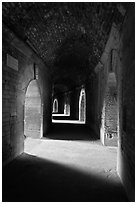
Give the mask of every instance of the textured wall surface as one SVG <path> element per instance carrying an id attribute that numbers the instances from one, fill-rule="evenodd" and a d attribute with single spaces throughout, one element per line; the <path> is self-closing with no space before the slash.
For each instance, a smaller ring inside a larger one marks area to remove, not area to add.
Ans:
<path id="1" fill-rule="evenodd" d="M 2 129 L 3 157 L 3 164 L 13 159 L 14 157 L 23 152 L 24 146 L 24 113 L 25 93 L 27 89 L 29 82 L 34 79 L 34 64 L 36 61 L 36 57 L 30 56 L 26 56 L 27 54 L 23 54 L 23 50 L 21 51 L 16 48 L 15 44 L 11 43 L 12 42 L 12 32 L 8 31 L 3 33 L 3 39 L 2 62 L 2 92 L 2 119 L 3 125 Z M 40 86 L 40 91 L 42 96 L 42 100 L 43 108 L 46 112 L 46 116 L 43 121 L 43 134 L 46 132 L 50 124 L 50 95 L 51 95 L 49 81 L 47 73 L 44 77 L 44 73 L 43 69 L 47 71 L 43 64 L 39 64 L 39 79 L 38 79 Z M 14 60 L 7 63 L 7 54 L 15 59 L 18 62 L 18 66 L 14 61 Z M 44 115 L 44 110 L 43 113 Z"/>
<path id="2" fill-rule="evenodd" d="M 134 6 L 131 6 L 129 10 L 123 26 L 122 34 L 121 39 L 121 75 L 120 82 L 121 80 L 120 99 L 120 139 L 119 144 L 118 165 L 118 169 L 119 175 L 120 175 L 128 193 L 130 200 L 134 201 L 135 175 L 135 21 L 134 17 L 135 13 Z"/>
<path id="3" fill-rule="evenodd" d="M 115 74 L 114 72 L 110 72 L 108 75 L 108 81 L 107 83 L 105 97 L 104 102 L 104 115 L 105 113 L 104 122 L 105 129 L 104 134 L 104 144 L 107 145 L 113 146 L 117 146 L 117 142 L 118 138 L 117 130 L 118 122 L 117 124 L 118 116 L 117 99 L 117 86 Z"/>
<path id="4" fill-rule="evenodd" d="M 96 123 L 97 125 L 97 129 L 100 129 L 100 135 L 102 143 L 108 145 L 116 145 L 118 137 L 118 172 L 123 183 L 127 191 L 130 200 L 134 201 L 134 193 L 135 171 L 135 109 L 135 43 L 135 34 L 134 5 L 131 5 L 128 10 L 124 23 L 122 27 L 118 32 L 118 36 L 116 31 L 113 33 L 108 40 L 107 44 L 101 59 L 103 63 L 96 66 L 95 70 L 97 74 L 97 85 L 94 86 L 95 78 L 89 83 L 87 98 L 87 105 L 88 109 L 87 118 L 87 123 L 92 129 Z M 109 143 L 106 139 L 106 131 L 117 131 L 116 140 Z M 116 82 L 117 82 L 115 86 L 108 86 L 107 82 L 108 80 L 109 73 L 113 73 L 111 72 L 115 73 Z M 112 104 L 111 95 L 115 97 Z M 114 50 L 113 54 L 111 57 L 112 50 Z"/>
<path id="5" fill-rule="evenodd" d="M 124 23 L 119 33 L 118 42 L 117 46 L 117 50 L 115 52 L 113 57 L 113 61 L 111 61 L 110 52 L 113 47 L 114 50 L 114 43 L 109 43 L 108 50 L 109 55 L 103 63 L 103 67 L 99 70 L 98 75 L 99 82 L 98 103 L 98 111 L 99 118 L 101 115 L 101 123 L 100 134 L 102 143 L 105 144 L 106 141 L 105 136 L 106 129 L 110 129 L 111 125 L 110 123 L 110 119 L 112 115 L 114 116 L 113 125 L 112 129 L 116 129 L 116 121 L 117 123 L 118 145 L 118 172 L 128 194 L 130 200 L 134 201 L 134 193 L 135 171 L 135 163 L 134 165 L 135 159 L 135 32 L 134 5 L 131 5 L 128 10 Z M 116 91 L 115 95 L 117 96 L 117 108 L 115 108 L 117 116 L 115 115 L 115 111 L 111 110 L 110 112 L 109 99 L 110 95 L 106 97 L 105 96 L 105 92 L 108 95 L 109 91 L 107 91 L 107 84 L 108 74 L 111 70 L 115 73 L 117 82 L 116 87 Z M 107 112 L 106 107 L 104 101 L 105 98 L 107 99 Z M 112 70 L 110 69 L 112 65 Z"/>

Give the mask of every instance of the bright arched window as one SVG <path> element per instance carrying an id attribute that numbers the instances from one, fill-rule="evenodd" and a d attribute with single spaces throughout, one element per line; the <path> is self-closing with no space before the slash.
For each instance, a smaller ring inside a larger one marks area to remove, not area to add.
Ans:
<path id="1" fill-rule="evenodd" d="M 58 111 L 58 100 L 56 99 L 54 99 L 53 106 L 53 113 L 57 113 Z"/>
<path id="2" fill-rule="evenodd" d="M 79 102 L 79 120 L 85 122 L 86 120 L 86 99 L 85 90 L 86 89 L 82 88 L 80 93 Z"/>

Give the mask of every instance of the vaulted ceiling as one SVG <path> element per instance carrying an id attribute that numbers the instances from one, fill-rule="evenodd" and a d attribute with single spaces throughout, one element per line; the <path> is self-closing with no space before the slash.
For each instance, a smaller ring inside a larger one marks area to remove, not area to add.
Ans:
<path id="1" fill-rule="evenodd" d="M 105 3 L 81 2 L 74 2 L 70 3 L 66 2 L 29 2 L 4 2 L 2 5 L 2 17 L 3 23 L 7 26 L 22 40 L 30 46 L 45 63 L 49 68 L 53 81 L 55 87 L 65 87 L 60 89 L 63 91 L 79 85 L 85 82 L 89 75 L 93 71 L 101 56 L 108 38 L 113 21 L 116 25 L 120 26 L 123 22 L 126 11 L 128 7 L 128 3 L 115 3 L 109 2 Z"/>

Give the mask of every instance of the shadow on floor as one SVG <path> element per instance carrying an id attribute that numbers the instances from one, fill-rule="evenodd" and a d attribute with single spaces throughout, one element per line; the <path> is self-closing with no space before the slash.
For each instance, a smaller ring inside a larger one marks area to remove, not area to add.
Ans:
<path id="1" fill-rule="evenodd" d="M 46 135 L 46 138 L 60 140 L 81 140 L 90 141 L 97 140 L 100 138 L 94 133 L 93 132 L 93 131 L 84 124 L 65 124 L 61 123 L 56 124 L 52 123 L 52 127 L 50 132 Z"/>
<path id="2" fill-rule="evenodd" d="M 63 202 L 61 201 L 70 202 L 80 202 L 89 201 L 87 202 L 96 201 L 101 202 L 123 201 L 128 201 L 122 186 L 118 183 L 110 182 L 100 177 L 100 178 L 95 175 L 89 175 L 72 168 L 53 162 L 23 153 L 22 155 L 17 158 L 7 166 L 3 168 L 3 181 L 2 179 L 3 187 L 3 202 L 7 201 L 16 202 L 41 202 Z"/>

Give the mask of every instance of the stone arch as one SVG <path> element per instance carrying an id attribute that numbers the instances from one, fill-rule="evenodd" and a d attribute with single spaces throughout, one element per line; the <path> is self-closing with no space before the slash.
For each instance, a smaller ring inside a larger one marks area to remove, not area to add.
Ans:
<path id="1" fill-rule="evenodd" d="M 69 104 L 65 102 L 64 107 L 64 114 L 70 116 L 70 104 Z"/>
<path id="2" fill-rule="evenodd" d="M 81 121 L 85 122 L 86 120 L 86 95 L 85 90 L 83 87 L 80 92 L 79 101 L 79 121 Z"/>
<path id="3" fill-rule="evenodd" d="M 118 139 L 117 135 L 118 121 L 117 123 L 118 116 L 118 112 L 117 95 L 117 85 L 116 76 L 114 72 L 110 72 L 108 75 L 108 77 L 105 94 L 103 106 L 102 112 L 101 131 L 101 140 L 104 145 L 113 146 L 117 146 L 117 139 Z"/>
<path id="4" fill-rule="evenodd" d="M 58 102 L 57 97 L 55 100 L 54 98 L 53 105 L 53 113 L 58 113 Z"/>
<path id="5" fill-rule="evenodd" d="M 41 138 L 42 134 L 42 105 L 40 91 L 39 87 L 38 82 L 37 80 L 32 80 L 28 85 L 25 96 L 24 114 L 24 133 L 25 137 L 40 138 Z"/>
<path id="6" fill-rule="evenodd" d="M 69 116 L 70 116 L 70 105 L 69 94 L 67 93 L 65 93 L 64 100 L 64 115 Z"/>

